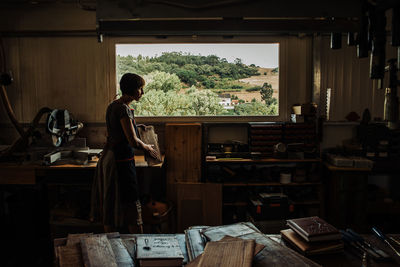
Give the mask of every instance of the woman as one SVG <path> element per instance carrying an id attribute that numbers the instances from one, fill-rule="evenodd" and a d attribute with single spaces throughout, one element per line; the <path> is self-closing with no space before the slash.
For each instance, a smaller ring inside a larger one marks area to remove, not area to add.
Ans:
<path id="1" fill-rule="evenodd" d="M 91 215 L 92 219 L 102 218 L 105 232 L 115 231 L 123 226 L 127 225 L 130 232 L 137 232 L 136 220 L 137 216 L 137 210 L 136 203 L 139 199 L 138 185 L 137 181 L 134 157 L 134 147 L 141 149 L 152 156 L 156 158 L 157 154 L 151 145 L 145 144 L 139 139 L 136 128 L 133 110 L 128 106 L 133 100 L 138 101 L 143 94 L 143 89 L 145 82 L 143 78 L 138 75 L 131 73 L 125 73 L 120 80 L 121 97 L 109 104 L 106 112 L 107 138 L 107 143 L 104 149 L 103 154 L 97 165 L 92 191 L 92 208 Z"/>

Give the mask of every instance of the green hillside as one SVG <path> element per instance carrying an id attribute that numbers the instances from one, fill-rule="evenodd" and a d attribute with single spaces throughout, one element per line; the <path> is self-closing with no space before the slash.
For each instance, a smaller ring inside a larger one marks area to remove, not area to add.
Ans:
<path id="1" fill-rule="evenodd" d="M 179 52 L 172 52 L 153 57 L 134 56 L 117 56 L 117 71 L 118 81 L 125 72 L 137 73 L 146 79 L 145 93 L 140 102 L 134 103 L 136 114 L 144 116 L 191 116 L 214 115 L 277 115 L 277 104 L 276 99 L 272 98 L 272 86 L 266 83 L 262 86 L 255 86 L 239 80 L 260 75 L 259 68 L 253 64 L 249 66 L 242 63 L 241 59 L 237 58 L 232 64 L 225 59 L 214 55 L 205 56 L 186 54 Z M 255 98 L 252 102 L 238 98 L 233 93 L 243 92 L 258 94 L 258 99 L 264 100 L 258 102 Z M 236 99 L 235 106 L 225 107 L 221 105 L 221 94 L 231 94 L 230 99 Z"/>

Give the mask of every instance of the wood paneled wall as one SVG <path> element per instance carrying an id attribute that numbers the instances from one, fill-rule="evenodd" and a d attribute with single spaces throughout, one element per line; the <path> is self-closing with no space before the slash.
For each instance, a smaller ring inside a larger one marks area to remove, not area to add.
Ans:
<path id="1" fill-rule="evenodd" d="M 282 82 L 281 88 L 286 88 L 286 95 L 287 101 L 282 103 L 286 109 L 288 120 L 292 111 L 291 108 L 293 104 L 310 102 L 312 95 L 312 38 L 308 36 L 300 37 L 290 36 L 285 38 L 286 50 L 286 54 L 280 66 L 281 72 L 286 72 L 286 78 Z"/>
<path id="2" fill-rule="evenodd" d="M 90 31 L 95 32 L 95 12 L 82 10 L 76 4 L 54 3 L 50 5 L 16 9 L 0 10 L 0 31 L 14 33 L 21 37 L 3 37 L 7 60 L 7 69 L 12 71 L 15 79 L 13 85 L 6 88 L 18 119 L 22 122 L 29 123 L 39 108 L 45 106 L 52 108 L 66 108 L 75 115 L 78 120 L 85 122 L 104 123 L 105 106 L 114 98 L 116 81 L 115 72 L 115 43 L 122 43 L 137 42 L 139 38 L 121 38 L 105 37 L 103 43 L 97 43 L 97 36 L 85 37 L 78 37 L 80 31 Z M 282 94 L 279 120 L 287 120 L 290 113 L 290 108 L 293 103 L 301 103 L 309 101 L 311 89 L 311 37 L 282 36 L 272 37 L 253 38 L 258 42 L 263 39 L 273 40 L 281 42 L 280 65 L 280 92 L 287 90 L 288 94 Z M 250 42 L 253 37 L 242 36 L 231 40 L 214 38 L 204 39 L 219 42 Z M 70 31 L 77 36 L 55 37 L 45 31 Z M 170 38 L 166 39 L 158 39 L 154 37 L 147 37 L 139 42 L 171 42 Z M 9 122 L 2 107 L 0 107 L 0 124 Z M 28 31 L 38 32 L 47 37 L 30 37 L 24 34 Z M 187 41 L 194 41 L 191 37 L 182 37 Z"/>
<path id="3" fill-rule="evenodd" d="M 96 12 L 79 8 L 79 2 L 71 3 L 60 3 L 64 1 L 60 1 L 40 1 L 40 4 L 32 4 L 27 1 L 16 1 L 15 5 L 10 4 L 10 8 L 4 8 L 0 9 L 0 31 L 8 32 L 23 31 L 65 31 L 88 30 L 96 30 Z"/>
<path id="4" fill-rule="evenodd" d="M 9 96 L 17 117 L 22 122 L 30 122 L 39 108 L 46 106 L 53 108 L 66 108 L 82 121 L 87 122 L 104 122 L 105 106 L 114 98 L 116 81 L 115 68 L 115 44 L 117 40 L 107 36 L 102 43 L 98 43 L 96 37 L 48 37 L 44 38 L 18 37 L 18 38 L 4 38 L 7 60 L 7 69 L 12 70 L 14 77 L 14 84 L 7 88 Z M 280 68 L 281 81 L 280 86 L 281 93 L 280 105 L 281 120 L 287 119 L 291 106 L 295 103 L 303 103 L 310 100 L 311 90 L 311 39 L 307 37 L 303 38 L 291 37 L 283 38 L 276 38 L 281 41 L 282 56 Z M 9 122 L 2 111 L 0 122 Z"/>
<path id="5" fill-rule="evenodd" d="M 95 37 L 82 37 L 76 38 L 61 37 L 57 38 L 5 38 L 5 45 L 8 65 L 8 69 L 13 70 L 14 82 L 7 90 L 17 117 L 22 122 L 30 122 L 40 108 L 46 106 L 52 108 L 67 109 L 73 113 L 75 117 L 85 122 L 104 122 L 104 113 L 107 105 L 115 94 L 110 88 L 115 88 L 115 74 L 111 67 L 115 60 L 115 55 L 111 54 L 109 42 L 98 43 Z"/>
<path id="6" fill-rule="evenodd" d="M 321 77 L 321 85 L 320 83 L 321 92 L 320 97 L 322 110 L 325 110 L 326 96 L 326 89 L 331 87 L 331 97 L 330 120 L 335 121 L 343 121 L 349 112 L 354 111 L 361 116 L 365 108 L 369 109 L 373 118 L 378 117 L 383 118 L 384 96 L 385 90 L 379 90 L 377 81 L 369 79 L 369 71 L 370 61 L 369 57 L 359 59 L 356 55 L 356 46 L 347 46 L 343 37 L 342 49 L 334 50 L 330 49 L 330 37 L 322 37 L 318 45 L 320 53 Z M 396 57 L 396 50 L 387 43 L 386 56 L 386 60 Z M 386 74 L 384 85 L 388 86 L 388 74 Z"/>

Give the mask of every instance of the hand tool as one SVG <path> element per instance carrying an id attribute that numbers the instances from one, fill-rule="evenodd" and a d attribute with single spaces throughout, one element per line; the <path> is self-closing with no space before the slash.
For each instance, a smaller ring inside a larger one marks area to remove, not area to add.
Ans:
<path id="1" fill-rule="evenodd" d="M 381 257 L 380 260 L 390 260 L 391 258 L 387 253 L 382 250 L 378 248 L 373 246 L 369 243 L 360 235 L 351 229 L 350 230 L 349 228 L 345 230 L 352 235 L 357 241 L 367 247 L 371 250 L 373 251 Z"/>
<path id="2" fill-rule="evenodd" d="M 365 251 L 362 258 L 362 263 L 361 267 L 368 267 L 368 261 L 367 254 Z"/>
<path id="3" fill-rule="evenodd" d="M 372 230 L 374 234 L 388 245 L 396 254 L 396 255 L 400 256 L 400 252 L 397 251 L 391 244 L 388 240 L 385 234 L 383 234 L 380 230 L 375 227 L 372 227 Z"/>
<path id="4" fill-rule="evenodd" d="M 361 252 L 360 256 L 366 253 L 372 257 L 374 259 L 378 260 L 381 258 L 379 254 L 368 248 L 367 248 L 356 239 L 353 235 L 348 232 L 344 231 L 341 231 L 343 236 L 344 237 L 346 242 L 355 247 Z"/>
<path id="5" fill-rule="evenodd" d="M 357 257 L 362 258 L 363 255 L 365 251 L 363 250 L 358 246 L 355 243 L 349 234 L 342 230 L 338 230 L 340 231 L 342 235 L 342 239 L 347 247 L 351 249 L 352 252 L 356 254 Z"/>
<path id="6" fill-rule="evenodd" d="M 397 240 L 390 236 L 389 235 L 389 239 L 395 243 L 396 244 L 400 246 L 400 241 Z"/>
<path id="7" fill-rule="evenodd" d="M 353 241 L 357 245 L 364 251 L 370 255 L 373 259 L 378 260 L 382 257 L 381 256 L 373 250 L 367 247 L 362 243 L 360 237 L 356 235 L 354 235 L 350 232 L 347 232 L 352 239 Z"/>

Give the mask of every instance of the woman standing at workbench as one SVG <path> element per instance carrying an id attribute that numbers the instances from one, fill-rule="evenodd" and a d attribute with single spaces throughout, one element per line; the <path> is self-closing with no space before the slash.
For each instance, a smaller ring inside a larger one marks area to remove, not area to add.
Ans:
<path id="1" fill-rule="evenodd" d="M 145 82 L 143 78 L 138 75 L 131 73 L 125 73 L 120 80 L 120 88 L 123 95 L 112 102 L 108 107 L 106 112 L 107 138 L 107 142 L 102 155 L 98 162 L 94 179 L 92 190 L 92 196 L 91 219 L 102 219 L 105 232 L 115 231 L 124 226 L 128 226 L 129 231 L 132 233 L 137 232 L 137 206 L 139 199 L 138 185 L 134 157 L 134 148 L 138 148 L 156 158 L 157 154 L 151 145 L 145 144 L 139 139 L 134 118 L 134 112 L 128 105 L 133 101 L 139 101 L 143 93 L 143 89 Z"/>

